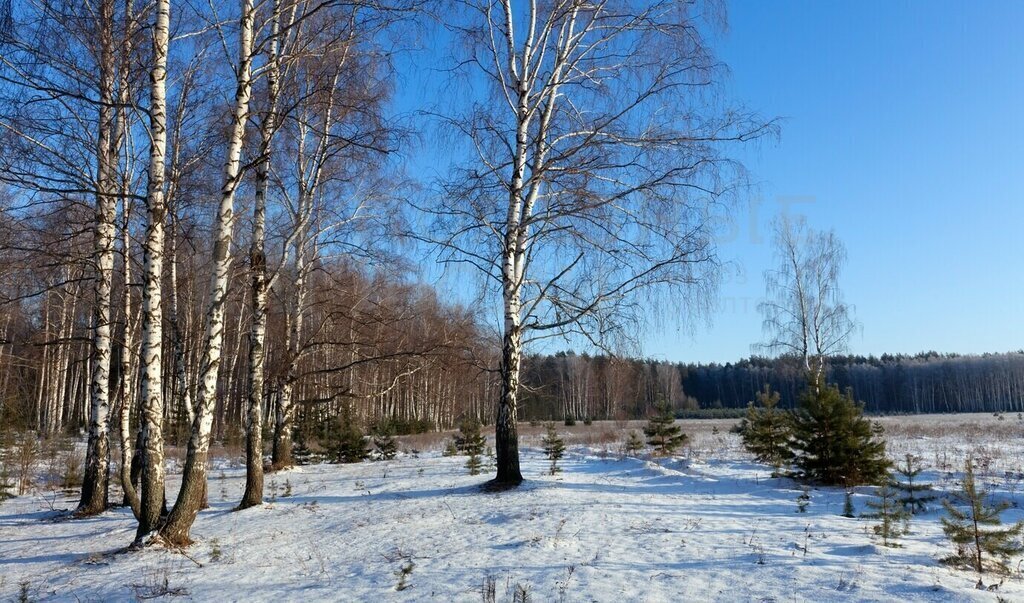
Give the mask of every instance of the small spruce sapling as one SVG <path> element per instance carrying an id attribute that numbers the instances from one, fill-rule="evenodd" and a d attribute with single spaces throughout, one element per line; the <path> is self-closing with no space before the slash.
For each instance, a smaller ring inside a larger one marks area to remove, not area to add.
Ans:
<path id="1" fill-rule="evenodd" d="M 318 462 L 322 462 L 324 458 L 323 454 L 315 453 L 309 446 L 304 430 L 296 429 L 293 441 L 292 456 L 296 465 L 309 465 Z"/>
<path id="2" fill-rule="evenodd" d="M 468 470 L 470 475 L 477 475 L 481 473 L 483 466 L 480 453 L 474 452 L 469 455 L 465 464 L 466 469 Z"/>
<path id="3" fill-rule="evenodd" d="M 866 517 L 878 519 L 879 523 L 872 527 L 873 532 L 882 539 L 883 546 L 893 548 L 901 547 L 896 540 L 906 533 L 906 522 L 909 514 L 904 508 L 898 497 L 898 493 L 888 482 L 876 488 L 876 500 L 868 501 L 866 505 L 875 511 L 864 515 Z"/>
<path id="4" fill-rule="evenodd" d="M 852 499 L 852 492 L 849 488 L 845 492 L 844 500 L 844 504 L 842 516 L 844 517 L 851 518 L 855 517 L 855 512 L 854 505 Z"/>
<path id="5" fill-rule="evenodd" d="M 797 498 L 798 513 L 806 513 L 809 504 L 811 499 L 810 495 L 810 491 L 808 487 L 804 486 L 802 489 L 801 493 Z"/>
<path id="6" fill-rule="evenodd" d="M 467 417 L 460 422 L 459 431 L 454 437 L 454 444 L 459 453 L 468 456 L 478 456 L 483 453 L 485 444 L 485 439 L 481 432 L 481 425 L 479 420 L 474 417 Z"/>
<path id="7" fill-rule="evenodd" d="M 675 418 L 667 404 L 661 403 L 658 407 L 658 414 L 650 418 L 647 425 L 644 429 L 648 444 L 656 449 L 657 454 L 664 456 L 670 455 L 687 441 L 686 434 L 681 433 L 681 427 L 675 424 Z"/>
<path id="8" fill-rule="evenodd" d="M 812 383 L 801 395 L 798 408 L 792 413 L 792 432 L 791 447 L 795 454 L 794 463 L 803 479 L 827 485 L 853 486 L 863 484 L 878 484 L 886 479 L 891 464 L 885 454 L 885 442 L 881 439 L 882 429 L 880 424 L 872 422 L 863 416 L 863 407 L 854 400 L 851 389 L 844 394 L 834 385 L 816 387 Z"/>
<path id="9" fill-rule="evenodd" d="M 562 458 L 565 451 L 565 444 L 562 438 L 559 437 L 554 423 L 548 423 L 546 436 L 542 439 L 543 449 L 548 460 L 551 461 L 550 474 L 553 475 L 560 471 L 557 462 Z"/>
<path id="10" fill-rule="evenodd" d="M 480 422 L 474 417 L 463 419 L 460 425 L 460 431 L 454 438 L 456 448 L 462 453 L 469 457 L 465 465 L 471 475 L 479 475 L 483 467 L 482 456 L 484 452 L 486 441 L 481 432 Z"/>
<path id="11" fill-rule="evenodd" d="M 956 547 L 956 553 L 942 561 L 953 566 L 972 569 L 980 574 L 989 571 L 1005 574 L 1009 572 L 1008 562 L 1010 558 L 1021 554 L 1024 550 L 1018 540 L 1024 527 L 1024 521 L 1004 528 L 999 515 L 1010 506 L 1009 502 L 1003 501 L 989 505 L 985 503 L 990 494 L 976 485 L 972 458 L 967 458 L 961 491 L 955 495 L 967 508 L 963 510 L 947 500 L 942 500 L 947 516 L 941 519 L 944 532 Z"/>
<path id="12" fill-rule="evenodd" d="M 779 392 L 772 392 L 770 386 L 766 384 L 762 390 L 757 393 L 755 402 L 749 404 L 744 418 L 738 428 L 744 447 L 754 456 L 757 461 L 770 464 L 773 468 L 776 475 L 780 474 L 783 467 L 792 460 L 793 455 L 790 449 L 791 425 L 788 413 L 778 408 L 780 397 Z"/>
<path id="13" fill-rule="evenodd" d="M 639 454 L 644 449 L 645 445 L 643 440 L 636 431 L 631 430 L 627 439 L 623 445 L 623 453 L 628 456 Z"/>
<path id="14" fill-rule="evenodd" d="M 389 421 L 382 421 L 375 427 L 372 438 L 376 451 L 378 460 L 393 460 L 397 453 L 397 443 L 394 436 L 395 430 L 393 424 Z"/>
<path id="15" fill-rule="evenodd" d="M 896 466 L 895 471 L 903 479 L 894 479 L 890 484 L 899 491 L 899 501 L 910 514 L 916 514 L 926 511 L 928 503 L 936 499 L 934 494 L 929 494 L 932 490 L 932 484 L 923 483 L 917 478 L 923 470 L 920 458 L 911 454 L 907 454 L 903 463 Z"/>
<path id="16" fill-rule="evenodd" d="M 403 591 L 411 588 L 411 584 L 407 583 L 416 565 L 411 559 L 406 561 L 399 570 L 394 573 L 398 581 L 395 588 L 396 591 Z"/>
<path id="17" fill-rule="evenodd" d="M 343 407 L 342 412 L 333 420 L 329 423 L 326 435 L 322 443 L 336 463 L 357 463 L 366 460 L 370 454 L 366 439 L 362 431 L 356 423 L 349 407 Z"/>
<path id="18" fill-rule="evenodd" d="M 215 538 L 211 540 L 210 562 L 217 562 L 221 560 L 223 553 L 218 539 Z"/>

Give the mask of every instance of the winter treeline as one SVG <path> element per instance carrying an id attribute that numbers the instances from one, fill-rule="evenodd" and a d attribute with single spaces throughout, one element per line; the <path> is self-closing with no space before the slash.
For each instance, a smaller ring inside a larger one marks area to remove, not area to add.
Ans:
<path id="1" fill-rule="evenodd" d="M 489 417 L 493 411 L 493 380 L 475 368 L 474 355 L 484 354 L 484 343 L 472 316 L 467 311 L 440 303 L 433 289 L 378 277 L 372 278 L 351 268 L 336 264 L 314 278 L 314 297 L 307 315 L 316 336 L 309 338 L 295 374 L 295 394 L 297 418 L 334 416 L 343 403 L 351 404 L 358 417 L 369 425 L 384 416 L 449 429 L 464 412 Z M 0 365 L 0 398 L 3 420 L 10 426 L 38 429 L 44 434 L 77 433 L 86 428 L 88 418 L 89 346 L 89 310 L 85 296 L 70 284 L 4 308 L 0 315 L 5 326 Z M 239 276 L 238 289 L 229 302 L 225 337 L 228 360 L 221 374 L 213 431 L 217 440 L 237 438 L 244 428 L 249 344 L 243 282 Z M 267 337 L 268 425 L 273 426 L 273 403 L 284 376 L 286 335 L 282 309 L 272 305 Z M 137 349 L 126 351 L 119 336 L 113 343 L 114 364 L 111 376 L 119 399 L 137 397 L 137 389 L 124 386 L 138 380 Z M 175 401 L 164 408 L 169 443 L 182 444 L 189 428 L 183 396 L 175 396 L 173 379 L 164 382 L 166 399 Z M 180 306 L 184 338 L 201 337 L 196 330 L 201 318 L 199 304 Z M 186 386 L 193 390 L 198 360 L 193 353 L 184 354 Z M 163 360 L 165 374 L 173 375 L 173 342 L 168 340 Z M 115 330 L 125 324 L 123 312 L 114 317 Z M 139 326 L 137 313 L 126 321 L 136 330 Z"/>
<path id="2" fill-rule="evenodd" d="M 560 353 L 555 355 L 531 356 L 525 364 L 524 382 L 530 387 L 523 406 L 526 416 L 540 418 L 643 418 L 662 400 L 676 410 L 744 408 L 766 383 L 781 394 L 781 406 L 791 408 L 807 382 L 806 371 L 799 361 L 789 357 L 776 358 L 753 357 L 730 364 L 689 364 Z M 863 402 L 870 413 L 1024 412 L 1024 352 L 977 355 L 941 354 L 930 352 L 915 355 L 831 356 L 824 369 L 827 382 L 837 384 L 842 391 L 851 386 L 858 401 Z"/>

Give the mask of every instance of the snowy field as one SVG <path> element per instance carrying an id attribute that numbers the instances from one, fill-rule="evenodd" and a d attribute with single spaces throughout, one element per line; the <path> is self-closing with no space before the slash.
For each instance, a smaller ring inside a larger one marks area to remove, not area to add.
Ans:
<path id="1" fill-rule="evenodd" d="M 135 523 L 129 510 L 116 509 L 91 520 L 62 521 L 60 510 L 73 508 L 75 497 L 44 490 L 0 503 L 0 600 L 97 601 L 518 601 L 525 591 L 528 601 L 1024 601 L 1024 579 L 984 577 L 993 590 L 977 590 L 977 575 L 944 567 L 938 560 L 952 552 L 940 529 L 938 503 L 925 515 L 915 517 L 901 548 L 883 548 L 871 533 L 872 519 L 842 517 L 843 492 L 835 489 L 813 489 L 807 513 L 797 513 L 798 484 L 770 476 L 769 468 L 751 463 L 728 428 L 734 421 L 683 421 L 692 438 L 691 447 L 673 459 L 623 458 L 615 452 L 625 425 L 608 423 L 564 430 L 571 447 L 560 474 L 547 475 L 548 463 L 537 449 L 537 429 L 526 429 L 523 471 L 528 480 L 519 490 L 495 494 L 478 491 L 488 476 L 468 476 L 463 457 L 442 457 L 439 438 L 410 438 L 404 445 L 422 447 L 420 454 L 403 454 L 393 461 L 301 467 L 267 476 L 268 502 L 260 508 L 231 512 L 244 487 L 244 468 L 231 456 L 220 457 L 210 475 L 210 509 L 201 513 L 191 533 L 196 543 L 182 553 L 158 548 L 122 553 L 134 537 Z M 964 454 L 975 455 L 985 484 L 1001 498 L 1021 499 L 1024 422 L 1014 416 L 966 415 L 947 417 L 905 417 L 884 419 L 892 454 L 920 453 L 928 469 L 924 476 L 941 490 L 954 490 Z M 864 512 L 873 489 L 860 487 L 853 498 L 858 513 Z M 1003 514 L 1006 520 L 1024 519 L 1016 507 Z M 178 486 L 172 461 L 169 492 Z"/>

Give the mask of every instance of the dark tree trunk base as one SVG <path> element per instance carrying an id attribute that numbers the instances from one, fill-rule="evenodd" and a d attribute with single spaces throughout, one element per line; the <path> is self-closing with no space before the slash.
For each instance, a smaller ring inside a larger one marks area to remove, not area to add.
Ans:
<path id="1" fill-rule="evenodd" d="M 188 534 L 179 530 L 172 530 L 170 531 L 161 531 L 158 538 L 154 539 L 153 544 L 161 544 L 169 548 L 183 549 L 190 546 L 195 542 L 190 539 Z"/>
<path id="2" fill-rule="evenodd" d="M 72 518 L 85 518 L 103 513 L 108 508 L 109 486 L 109 463 L 103 462 L 109 457 L 109 445 L 105 437 L 90 437 L 87 449 L 86 466 L 81 491 L 80 501 L 72 515 Z"/>
<path id="3" fill-rule="evenodd" d="M 105 503 L 102 507 L 90 506 L 80 506 L 73 511 L 70 515 L 70 519 L 84 519 L 97 516 L 103 513 L 107 510 L 108 506 Z"/>
<path id="4" fill-rule="evenodd" d="M 254 507 L 263 505 L 263 500 L 256 501 L 252 500 L 242 500 L 237 506 L 232 509 L 233 513 L 234 512 L 245 510 Z"/>
<path id="5" fill-rule="evenodd" d="M 498 493 L 515 489 L 522 485 L 524 481 L 521 475 L 518 480 L 504 480 L 500 481 L 496 478 L 484 483 L 480 487 L 481 491 L 487 493 Z"/>

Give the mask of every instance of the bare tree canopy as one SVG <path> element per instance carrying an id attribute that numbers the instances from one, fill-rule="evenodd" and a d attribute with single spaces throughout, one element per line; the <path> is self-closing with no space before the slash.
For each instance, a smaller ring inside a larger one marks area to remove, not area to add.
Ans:
<path id="1" fill-rule="evenodd" d="M 773 239 L 778 266 L 765 272 L 766 298 L 758 306 L 763 318 L 763 330 L 768 340 L 754 347 L 774 353 L 793 356 L 799 359 L 813 383 L 820 382 L 828 358 L 846 351 L 850 336 L 858 329 L 853 307 L 844 302 L 838 278 L 846 259 L 846 249 L 833 230 L 823 232 L 812 229 L 803 217 L 782 216 L 775 222 Z"/>
<path id="2" fill-rule="evenodd" d="M 717 273 L 709 223 L 713 207 L 737 188 L 743 171 L 727 154 L 728 146 L 770 134 L 774 125 L 719 101 L 716 93 L 723 71 L 701 33 L 709 25 L 696 3 L 590 1 L 568 0 L 546 3 L 471 1 L 457 2 L 459 16 L 448 24 L 465 47 L 465 75 L 483 91 L 461 112 L 447 117 L 445 121 L 470 150 L 425 209 L 437 217 L 426 238 L 440 247 L 443 261 L 470 265 L 481 272 L 490 293 L 500 294 L 503 313 L 502 397 L 498 413 L 498 483 L 520 482 L 515 439 L 516 391 L 523 343 L 534 339 L 577 333 L 601 347 L 613 338 L 634 335 L 650 308 L 643 303 L 658 293 L 703 294 L 712 289 Z"/>

